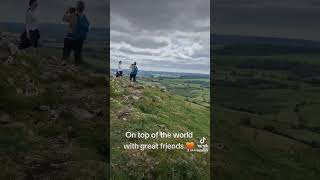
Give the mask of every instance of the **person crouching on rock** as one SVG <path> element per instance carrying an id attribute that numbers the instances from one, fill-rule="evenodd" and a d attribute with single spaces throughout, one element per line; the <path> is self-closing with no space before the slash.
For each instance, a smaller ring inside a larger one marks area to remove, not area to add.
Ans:
<path id="1" fill-rule="evenodd" d="M 130 81 L 136 82 L 136 76 L 138 72 L 138 68 L 136 64 L 136 62 L 133 63 L 135 64 L 132 64 L 130 68 L 131 68 L 130 79 Z"/>
<path id="2" fill-rule="evenodd" d="M 38 29 L 38 19 L 36 13 L 36 9 L 37 11 L 38 4 L 37 0 L 30 0 L 29 3 L 29 7 L 26 12 L 25 21 L 25 30 L 20 37 L 20 42 L 19 49 L 25 49 L 32 46 L 32 47 L 37 48 L 38 44 L 38 40 L 40 39 L 40 33 Z"/>
<path id="3" fill-rule="evenodd" d="M 122 67 L 122 61 L 119 61 L 118 65 L 117 74 L 116 72 L 116 77 L 122 77 L 123 76 Z"/>

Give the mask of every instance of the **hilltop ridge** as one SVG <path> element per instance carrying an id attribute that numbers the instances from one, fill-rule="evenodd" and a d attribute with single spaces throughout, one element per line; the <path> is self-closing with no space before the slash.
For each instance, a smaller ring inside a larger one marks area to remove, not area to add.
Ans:
<path id="1" fill-rule="evenodd" d="M 106 161 L 107 138 L 105 131 L 107 122 L 104 118 L 105 92 L 106 79 L 104 75 L 95 73 L 82 67 L 76 67 L 68 62 L 65 66 L 57 56 L 40 55 L 41 48 L 36 50 L 32 49 L 21 51 L 17 49 L 18 35 L 11 33 L 0 33 L 0 40 L 0 162 L 0 179 L 47 179 L 53 177 L 57 179 L 92 178 L 103 179 L 106 175 L 107 166 Z"/>
<path id="2" fill-rule="evenodd" d="M 124 134 L 129 131 L 134 132 L 146 132 L 150 133 L 159 131 L 166 132 L 193 132 L 194 136 L 191 140 L 197 141 L 200 136 L 206 136 L 209 140 L 210 134 L 209 108 L 188 101 L 183 97 L 171 93 L 164 87 L 146 82 L 130 83 L 127 77 L 117 78 L 112 77 L 110 81 L 111 87 L 111 141 L 112 155 L 111 157 L 113 174 L 112 179 L 124 179 L 128 178 L 133 179 L 161 179 L 165 178 L 172 179 L 207 179 L 209 176 L 209 153 L 189 153 L 184 150 L 175 150 L 166 152 L 161 150 L 124 150 L 123 145 L 128 142 L 143 143 L 180 143 L 185 144 L 185 140 L 178 139 L 160 140 L 145 140 L 139 139 L 129 140 L 125 138 Z"/>

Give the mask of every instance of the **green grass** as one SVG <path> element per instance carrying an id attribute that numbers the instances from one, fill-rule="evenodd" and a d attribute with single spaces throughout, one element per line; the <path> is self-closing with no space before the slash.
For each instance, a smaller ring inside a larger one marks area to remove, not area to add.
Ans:
<path id="1" fill-rule="evenodd" d="M 13 65 L 0 64 L 0 116 L 3 114 L 9 116 L 9 121 L 1 125 L 0 130 L 0 179 L 46 179 L 54 176 L 58 179 L 73 179 L 77 178 L 84 179 L 105 179 L 107 175 L 106 153 L 107 145 L 106 126 L 107 122 L 101 116 L 87 121 L 83 121 L 76 119 L 72 113 L 67 108 L 63 109 L 57 120 L 50 122 L 50 111 L 39 111 L 40 105 L 46 105 L 55 110 L 62 107 L 76 106 L 81 104 L 80 108 L 84 108 L 88 104 L 92 104 L 97 107 L 102 108 L 104 104 L 105 90 L 105 78 L 102 76 L 93 76 L 87 72 L 73 73 L 57 73 L 57 78 L 54 82 L 40 80 L 41 73 L 49 66 L 45 55 L 34 55 L 26 53 L 22 53 L 14 58 L 18 62 Z M 26 89 L 29 82 L 41 92 L 39 94 L 27 96 L 17 93 L 20 88 L 22 92 Z M 65 85 L 64 93 L 60 93 L 56 90 Z M 78 93 L 82 93 L 84 98 L 75 97 Z M 51 53 L 55 55 L 55 50 L 51 49 Z M 50 51 L 49 48 L 44 51 Z"/>
<path id="2" fill-rule="evenodd" d="M 153 84 L 162 86 L 166 87 L 169 92 L 173 94 L 181 96 L 186 98 L 187 101 L 192 102 L 196 104 L 208 107 L 210 106 L 210 80 L 207 78 L 196 78 L 198 77 L 192 78 L 193 77 L 187 78 L 182 77 L 172 78 L 162 77 L 152 78 L 142 77 L 141 79 L 142 83 L 149 84 Z"/>
<path id="3" fill-rule="evenodd" d="M 215 60 L 215 75 L 216 83 L 213 94 L 215 103 L 214 116 L 216 123 L 214 130 L 215 141 L 224 145 L 223 149 L 215 148 L 214 155 L 214 169 L 213 176 L 219 179 L 235 180 L 248 179 L 272 180 L 289 179 L 318 179 L 320 172 L 320 159 L 318 155 L 318 149 L 312 146 L 320 142 L 320 135 L 318 119 L 316 115 L 320 105 L 319 88 L 317 84 L 306 81 L 307 77 L 315 77 L 319 75 L 316 69 L 319 68 L 319 54 L 279 54 L 266 56 L 240 56 L 216 55 Z"/>
<path id="4" fill-rule="evenodd" d="M 144 179 L 148 178 L 157 179 L 209 179 L 209 154 L 195 153 L 195 154 L 188 153 L 184 150 L 176 150 L 164 152 L 163 150 L 123 150 L 123 144 L 130 142 L 144 143 L 163 142 L 176 144 L 177 143 L 184 143 L 191 140 L 176 140 L 172 139 L 168 140 L 164 139 L 154 140 L 150 139 L 146 140 L 137 139 L 129 140 L 124 137 L 124 132 L 131 131 L 148 132 L 150 133 L 159 131 L 168 132 L 194 132 L 194 137 L 192 140 L 198 142 L 198 139 L 204 136 L 210 138 L 210 133 L 209 108 L 185 101 L 184 97 L 161 91 L 161 89 L 144 86 L 142 98 L 132 104 L 132 111 L 126 121 L 118 118 L 117 114 L 121 113 L 121 110 L 127 106 L 129 102 L 124 102 L 122 98 L 124 94 L 130 96 L 131 91 L 126 91 L 120 96 L 116 93 L 112 93 L 113 102 L 111 108 L 111 143 L 112 151 L 111 155 L 112 159 L 112 179 Z M 124 88 L 124 84 L 117 86 L 118 80 L 112 83 L 112 87 Z M 111 92 L 117 91 L 112 88 Z M 194 154 L 194 159 L 191 159 Z"/>

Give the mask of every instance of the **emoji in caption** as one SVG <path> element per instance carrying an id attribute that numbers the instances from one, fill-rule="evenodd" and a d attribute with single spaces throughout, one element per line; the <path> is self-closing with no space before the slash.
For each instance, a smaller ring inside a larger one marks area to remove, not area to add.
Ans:
<path id="1" fill-rule="evenodd" d="M 194 149 L 195 145 L 195 143 L 193 142 L 186 142 L 186 147 L 189 152 L 191 150 Z"/>

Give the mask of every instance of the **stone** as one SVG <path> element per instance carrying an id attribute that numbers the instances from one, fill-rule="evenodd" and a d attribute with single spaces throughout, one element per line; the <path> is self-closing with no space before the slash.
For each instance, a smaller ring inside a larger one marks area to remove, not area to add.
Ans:
<path id="1" fill-rule="evenodd" d="M 133 95 L 132 98 L 134 100 L 139 100 L 140 98 L 140 97 Z"/>
<path id="2" fill-rule="evenodd" d="M 5 62 L 3 63 L 9 65 L 10 65 L 14 64 L 14 60 L 12 56 L 9 56 Z"/>
<path id="3" fill-rule="evenodd" d="M 58 58 L 54 56 L 50 56 L 46 59 L 57 61 L 58 61 Z"/>
<path id="4" fill-rule="evenodd" d="M 11 55 L 13 56 L 18 54 L 19 52 L 19 50 L 17 46 L 12 43 L 8 43 L 8 47 Z"/>
<path id="5" fill-rule="evenodd" d="M 135 88 L 140 89 L 145 89 L 145 86 L 143 85 L 139 85 Z"/>
<path id="6" fill-rule="evenodd" d="M 166 128 L 165 127 L 164 125 L 158 125 L 158 127 L 162 128 Z"/>
<path id="7" fill-rule="evenodd" d="M 163 92 L 167 92 L 167 91 L 166 87 L 160 87 L 160 90 Z"/>
<path id="8" fill-rule="evenodd" d="M 76 108 L 72 108 L 72 112 L 75 118 L 79 119 L 80 120 L 85 120 L 90 119 L 94 117 L 94 115 L 88 111 L 84 109 Z"/>
<path id="9" fill-rule="evenodd" d="M 50 110 L 50 107 L 45 105 L 42 105 L 38 108 L 42 111 L 46 111 Z"/>
<path id="10" fill-rule="evenodd" d="M 97 116 L 102 116 L 103 114 L 103 112 L 101 108 L 96 109 L 94 110 L 94 114 Z"/>
<path id="11" fill-rule="evenodd" d="M 0 114 L 0 120 L 1 124 L 6 124 L 10 123 L 10 116 L 6 114 Z"/>
<path id="12" fill-rule="evenodd" d="M 142 94 L 142 91 L 140 90 L 134 90 L 133 89 L 132 94 L 137 94 L 135 95 L 139 94 Z"/>
<path id="13" fill-rule="evenodd" d="M 158 96 L 154 96 L 154 100 L 157 102 L 161 102 L 163 100 Z"/>
<path id="14" fill-rule="evenodd" d="M 49 119 L 50 121 L 54 121 L 58 119 L 59 117 L 59 113 L 58 112 L 54 110 L 50 110 L 50 115 Z"/>
<path id="15" fill-rule="evenodd" d="M 14 56 L 18 54 L 19 52 L 19 50 L 17 46 L 11 42 L 7 40 L 2 40 L 0 43 L 0 48 L 8 52 L 10 54 L 8 55 Z"/>
<path id="16" fill-rule="evenodd" d="M 128 96 L 125 96 L 124 94 L 123 99 L 124 101 L 128 101 L 129 100 Z"/>

